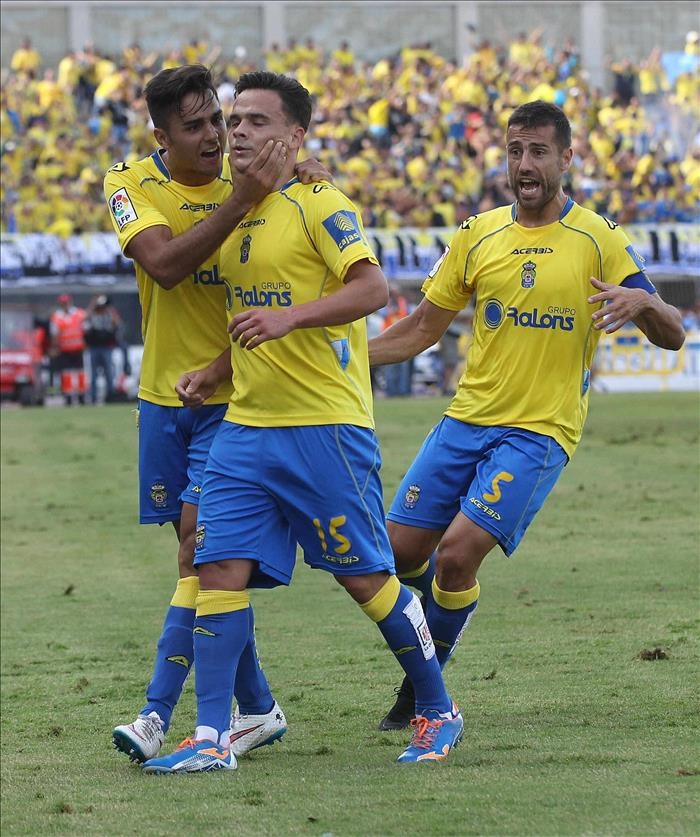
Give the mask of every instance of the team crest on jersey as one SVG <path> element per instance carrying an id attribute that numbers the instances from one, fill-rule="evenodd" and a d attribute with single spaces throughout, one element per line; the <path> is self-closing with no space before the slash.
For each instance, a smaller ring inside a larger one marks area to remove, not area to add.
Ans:
<path id="1" fill-rule="evenodd" d="M 362 241 L 362 235 L 360 231 L 356 213 L 346 210 L 339 210 L 327 218 L 322 222 L 324 227 L 334 240 L 341 252 L 348 246 L 358 242 Z"/>
<path id="2" fill-rule="evenodd" d="M 206 534 L 205 524 L 199 524 L 196 529 L 195 540 L 195 549 L 200 550 L 203 548 Z"/>
<path id="3" fill-rule="evenodd" d="M 137 219 L 138 215 L 132 204 L 127 191 L 125 188 L 121 188 L 112 194 L 109 199 L 109 206 L 113 216 L 120 230 L 130 222 Z"/>
<path id="4" fill-rule="evenodd" d="M 168 498 L 168 493 L 165 485 L 162 482 L 152 483 L 150 490 L 150 498 L 155 508 L 161 509 L 166 507 Z"/>
<path id="5" fill-rule="evenodd" d="M 521 285 L 525 290 L 534 287 L 536 275 L 536 265 L 533 261 L 528 261 L 522 265 L 523 269 L 521 273 Z"/>
<path id="6" fill-rule="evenodd" d="M 242 239 L 242 243 L 240 249 L 240 263 L 244 264 L 248 262 L 250 254 L 250 246 L 252 241 L 252 237 L 247 233 Z"/>
<path id="7" fill-rule="evenodd" d="M 404 508 L 409 509 L 414 509 L 420 499 L 421 491 L 421 486 L 412 483 L 408 488 L 405 495 L 403 503 Z"/>

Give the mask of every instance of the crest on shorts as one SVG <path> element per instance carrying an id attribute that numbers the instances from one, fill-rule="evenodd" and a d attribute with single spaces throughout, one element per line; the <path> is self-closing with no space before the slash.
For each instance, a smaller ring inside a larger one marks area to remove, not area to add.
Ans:
<path id="1" fill-rule="evenodd" d="M 195 541 L 195 549 L 199 550 L 203 548 L 206 534 L 205 524 L 200 524 L 196 526 Z"/>
<path id="2" fill-rule="evenodd" d="M 535 286 L 534 285 L 536 276 L 536 265 L 533 261 L 528 261 L 522 265 L 523 269 L 521 273 L 521 286 L 525 289 L 529 289 Z"/>
<path id="3" fill-rule="evenodd" d="M 166 507 L 168 498 L 168 493 L 165 485 L 159 481 L 151 485 L 150 492 L 150 498 L 155 508 L 161 509 Z"/>
<path id="4" fill-rule="evenodd" d="M 240 249 L 240 263 L 244 264 L 248 262 L 250 253 L 250 246 L 252 241 L 252 237 L 247 233 L 242 239 L 242 243 Z"/>
<path id="5" fill-rule="evenodd" d="M 414 509 L 420 498 L 421 490 L 420 486 L 413 484 L 408 487 L 405 495 L 403 503 L 404 508 L 409 509 Z"/>

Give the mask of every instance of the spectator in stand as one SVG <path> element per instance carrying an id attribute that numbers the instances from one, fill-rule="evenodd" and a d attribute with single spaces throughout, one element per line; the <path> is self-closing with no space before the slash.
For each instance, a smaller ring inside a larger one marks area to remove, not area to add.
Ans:
<path id="1" fill-rule="evenodd" d="M 611 62 L 610 68 L 613 78 L 613 97 L 615 102 L 625 108 L 637 94 L 637 70 L 634 66 L 631 60 L 626 58 L 618 62 Z"/>
<path id="2" fill-rule="evenodd" d="M 302 46 L 291 39 L 286 50 L 274 45 L 264 56 L 270 70 L 294 75 L 317 99 L 316 114 L 307 136 L 306 149 L 335 174 L 338 185 L 353 199 L 373 209 L 377 227 L 412 226 L 416 208 L 433 204 L 447 184 L 462 200 L 456 221 L 512 199 L 505 186 L 504 163 L 498 135 L 513 107 L 539 96 L 560 104 L 580 137 L 591 135 L 590 149 L 563 187 L 577 197 L 593 180 L 598 184 L 595 194 L 582 195 L 587 205 L 617 220 L 630 220 L 629 201 L 619 199 L 620 190 L 630 185 L 618 167 L 617 152 L 626 145 L 622 160 L 631 171 L 645 154 L 657 147 L 665 162 L 684 161 L 693 143 L 700 114 L 697 31 L 689 32 L 680 45 L 686 69 L 671 82 L 664 77 L 658 49 L 637 65 L 629 61 L 612 65 L 607 90 L 592 89 L 576 45 L 568 39 L 555 49 L 546 47 L 541 30 L 520 34 L 509 46 L 481 40 L 462 62 L 447 62 L 427 45 L 412 46 L 374 63 L 357 60 L 344 42 L 324 64 L 319 47 L 311 38 Z M 192 43 L 144 56 L 134 44 L 109 59 L 89 44 L 58 62 L 57 83 L 64 95 L 58 101 L 50 76 L 44 79 L 31 49 L 17 51 L 16 70 L 8 69 L 3 84 L 2 141 L 15 143 L 9 172 L 2 154 L 3 187 L 12 197 L 2 204 L 2 230 L 38 231 L 56 222 L 64 231 L 66 216 L 75 229 L 109 230 L 99 190 L 89 189 L 89 172 L 100 182 L 103 171 L 117 160 L 136 160 L 149 155 L 154 148 L 141 92 L 154 71 L 184 63 L 183 52 L 206 55 L 205 62 L 219 56 L 217 85 L 255 68 L 247 60 L 244 67 L 235 46 L 228 57 L 221 48 L 194 38 Z M 31 185 L 17 200 L 13 196 L 23 176 L 31 183 L 46 151 L 62 133 L 68 141 L 48 173 L 42 173 L 41 186 L 57 198 L 46 206 Z M 681 221 L 700 218 L 697 190 L 676 184 L 670 196 L 674 205 L 670 211 L 665 198 L 658 212 Z M 639 221 L 653 217 L 656 188 L 647 171 L 635 191 L 648 205 Z M 87 177 L 62 179 L 60 168 L 64 161 L 79 156 Z M 130 82 L 117 95 L 108 89 L 125 68 Z M 430 225 L 455 227 L 448 212 L 438 211 Z M 368 168 L 372 173 L 370 194 L 367 190 Z M 389 102 L 388 126 L 383 111 Z"/>
<path id="3" fill-rule="evenodd" d="M 123 323 L 117 310 L 106 295 L 100 294 L 89 304 L 83 324 L 84 336 L 90 362 L 90 397 L 93 405 L 98 403 L 98 380 L 101 372 L 105 381 L 105 402 L 111 402 L 115 396 L 115 373 L 113 357 L 114 350 L 121 347 Z"/>
<path id="4" fill-rule="evenodd" d="M 34 48 L 31 40 L 28 36 L 22 39 L 21 45 L 12 55 L 10 65 L 13 72 L 26 75 L 35 75 L 40 68 L 42 59 L 40 53 Z"/>
<path id="5" fill-rule="evenodd" d="M 331 54 L 331 59 L 341 67 L 347 68 L 351 68 L 354 66 L 356 58 L 351 46 L 347 40 L 343 40 L 338 47 Z"/>
<path id="6" fill-rule="evenodd" d="M 51 354 L 54 361 L 54 372 L 60 376 L 60 386 L 66 405 L 74 404 L 76 400 L 81 404 L 85 404 L 86 382 L 84 367 L 84 355 L 85 345 L 83 325 L 86 314 L 85 310 L 74 305 L 72 297 L 68 294 L 61 294 L 57 299 L 58 307 L 50 319 Z"/>

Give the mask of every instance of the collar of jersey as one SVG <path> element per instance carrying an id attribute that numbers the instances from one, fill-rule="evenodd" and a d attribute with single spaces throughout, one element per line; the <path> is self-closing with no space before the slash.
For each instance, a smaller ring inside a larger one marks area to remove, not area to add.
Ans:
<path id="1" fill-rule="evenodd" d="M 171 176 L 169 171 L 165 163 L 162 158 L 161 154 L 165 149 L 159 149 L 155 151 L 151 156 L 155 164 L 158 169 L 167 179 L 167 180 L 171 180 Z"/>
<path id="2" fill-rule="evenodd" d="M 173 179 L 161 155 L 164 149 L 157 149 L 151 156 L 157 168 L 165 177 L 169 181 Z M 222 172 L 220 172 L 219 177 L 222 177 Z"/>
<path id="3" fill-rule="evenodd" d="M 572 209 L 574 202 L 571 197 L 567 197 L 566 201 L 560 213 L 559 220 L 562 220 L 568 213 Z M 512 205 L 511 210 L 511 217 L 513 222 L 517 222 L 517 202 Z"/>
<path id="4" fill-rule="evenodd" d="M 296 177 L 293 178 L 282 186 L 279 191 L 282 192 L 284 191 L 292 185 L 299 182 L 298 177 L 294 176 Z"/>

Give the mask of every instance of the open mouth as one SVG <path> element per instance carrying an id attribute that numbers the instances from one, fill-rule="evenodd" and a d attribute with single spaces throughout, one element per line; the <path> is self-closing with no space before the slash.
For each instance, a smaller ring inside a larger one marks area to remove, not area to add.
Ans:
<path id="1" fill-rule="evenodd" d="M 220 158 L 220 150 L 218 146 L 216 147 L 202 152 L 202 156 L 206 159 L 212 160 Z"/>
<path id="2" fill-rule="evenodd" d="M 522 195 L 526 196 L 529 194 L 535 194 L 539 189 L 539 182 L 528 178 L 524 178 L 519 181 L 519 188 Z"/>

